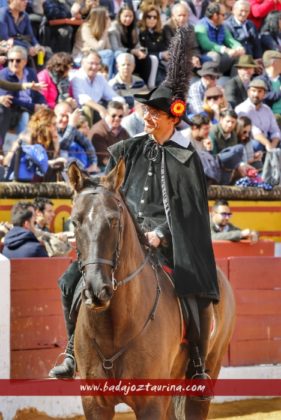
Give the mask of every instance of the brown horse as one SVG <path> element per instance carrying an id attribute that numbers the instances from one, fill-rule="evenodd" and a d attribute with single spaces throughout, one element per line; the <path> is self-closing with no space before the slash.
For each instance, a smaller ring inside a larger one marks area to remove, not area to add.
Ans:
<path id="1" fill-rule="evenodd" d="M 91 178 L 81 172 L 75 163 L 70 166 L 68 173 L 70 182 L 76 193 L 72 215 L 75 231 L 78 253 L 84 280 L 84 288 L 82 292 L 82 302 L 78 317 L 75 335 L 75 353 L 81 378 L 103 379 L 114 378 L 126 378 L 167 379 L 184 378 L 188 357 L 188 346 L 182 343 L 182 318 L 175 291 L 166 274 L 152 263 L 148 246 L 132 217 L 119 191 L 124 177 L 124 161 L 120 162 L 107 176 Z M 209 401 L 198 401 L 186 398 L 185 413 L 180 417 L 176 416 L 172 397 L 146 396 L 92 396 L 82 397 L 84 411 L 87 420 L 106 420 L 114 418 L 114 406 L 122 402 L 130 406 L 136 414 L 136 418 L 141 420 L 206 419 L 209 407 Z M 234 301 L 232 291 L 228 282 L 220 270 L 218 274 L 221 296 L 221 302 L 214 307 L 216 328 L 210 342 L 206 366 L 212 378 L 217 378 L 232 332 L 234 315 Z"/>

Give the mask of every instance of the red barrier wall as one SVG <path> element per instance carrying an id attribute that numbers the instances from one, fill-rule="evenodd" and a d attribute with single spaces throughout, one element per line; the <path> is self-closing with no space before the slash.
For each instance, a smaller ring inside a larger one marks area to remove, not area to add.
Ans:
<path id="1" fill-rule="evenodd" d="M 213 246 L 214 252 L 216 259 L 220 258 L 224 258 L 236 256 L 274 256 L 274 251 L 275 243 L 272 241 L 259 241 L 253 244 L 248 240 L 244 240 L 239 242 L 223 241 L 213 241 Z"/>
<path id="2" fill-rule="evenodd" d="M 267 257 L 241 257 L 237 258 L 229 258 L 229 279 L 234 289 L 237 307 L 236 325 L 233 337 L 230 346 L 230 365 L 235 366 L 274 363 L 280 363 L 281 361 L 281 292 L 281 258 Z"/>
<path id="3" fill-rule="evenodd" d="M 66 341 L 65 329 L 60 299 L 60 291 L 57 284 L 58 279 L 71 262 L 71 258 L 61 258 L 41 259 L 11 260 L 11 378 L 42 378 L 46 377 L 56 358 L 64 349 Z M 227 353 L 224 359 L 224 366 L 238 366 L 281 362 L 281 304 L 281 283 L 280 279 L 281 265 L 281 258 L 271 257 L 232 257 L 230 258 L 217 258 L 217 264 L 228 277 L 233 287 L 237 305 L 237 319 L 234 334 Z"/>
<path id="4" fill-rule="evenodd" d="M 61 305 L 60 293 L 57 282 L 62 273 L 65 271 L 71 261 L 71 258 L 32 258 L 30 259 L 21 259 L 11 260 L 11 378 L 39 378 L 46 377 L 51 367 L 59 353 L 63 351 L 66 341 L 66 336 L 64 322 Z"/>

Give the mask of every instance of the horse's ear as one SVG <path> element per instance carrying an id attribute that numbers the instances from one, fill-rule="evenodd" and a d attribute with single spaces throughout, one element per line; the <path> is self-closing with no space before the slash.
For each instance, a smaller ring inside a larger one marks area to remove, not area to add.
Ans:
<path id="1" fill-rule="evenodd" d="M 123 158 L 120 158 L 116 166 L 111 171 L 107 176 L 103 177 L 103 184 L 108 188 L 115 191 L 118 191 L 122 185 L 124 180 L 125 174 L 125 162 Z"/>
<path id="2" fill-rule="evenodd" d="M 68 172 L 69 181 L 71 186 L 76 192 L 80 192 L 84 187 L 85 181 L 87 178 L 83 172 L 81 170 L 75 161 L 69 164 L 67 174 Z"/>

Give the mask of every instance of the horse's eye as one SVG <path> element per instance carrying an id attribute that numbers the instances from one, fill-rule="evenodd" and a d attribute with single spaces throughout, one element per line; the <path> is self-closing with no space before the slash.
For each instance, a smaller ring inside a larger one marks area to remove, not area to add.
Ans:
<path id="1" fill-rule="evenodd" d="M 73 223 L 74 228 L 78 228 L 77 227 L 78 224 L 76 220 L 72 219 L 71 218 L 72 225 Z"/>
<path id="2" fill-rule="evenodd" d="M 110 218 L 110 224 L 112 228 L 114 228 L 118 227 L 119 223 L 118 219 L 116 218 Z"/>

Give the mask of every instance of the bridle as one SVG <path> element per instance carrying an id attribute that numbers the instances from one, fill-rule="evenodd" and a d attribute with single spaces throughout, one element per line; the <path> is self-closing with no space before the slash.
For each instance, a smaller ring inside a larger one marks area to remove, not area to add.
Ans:
<path id="1" fill-rule="evenodd" d="M 126 284 L 135 278 L 140 273 L 149 260 L 155 274 L 156 284 L 156 292 L 154 302 L 146 320 L 141 330 L 133 337 L 118 351 L 110 358 L 105 357 L 95 337 L 93 339 L 93 344 L 97 353 L 101 360 L 103 368 L 106 373 L 113 370 L 113 363 L 128 349 L 132 342 L 144 332 L 152 320 L 154 320 L 158 305 L 161 292 L 161 289 L 158 276 L 158 266 L 152 260 L 150 251 L 146 252 L 145 258 L 138 268 L 122 280 L 117 281 L 115 277 L 115 272 L 119 263 L 124 225 L 124 219 L 123 215 L 124 209 L 124 205 L 117 195 L 115 193 L 108 190 L 100 185 L 97 187 L 89 188 L 79 193 L 83 195 L 97 194 L 102 192 L 114 198 L 115 203 L 116 201 L 119 216 L 118 220 L 118 236 L 114 254 L 112 260 L 101 258 L 96 258 L 92 260 L 80 261 L 78 250 L 78 262 L 83 278 L 85 284 L 85 267 L 90 266 L 88 265 L 102 264 L 108 265 L 112 267 L 112 283 L 114 292 L 120 286 Z"/>
<path id="2" fill-rule="evenodd" d="M 119 287 L 126 284 L 137 276 L 142 270 L 150 259 L 150 252 L 147 252 L 144 260 L 140 266 L 134 271 L 125 278 L 121 280 L 117 281 L 115 274 L 119 264 L 121 249 L 123 232 L 124 228 L 124 205 L 116 193 L 113 192 L 100 185 L 99 186 L 87 189 L 79 193 L 79 195 L 92 195 L 102 193 L 113 198 L 116 204 L 118 213 L 118 234 L 114 253 L 112 259 L 107 259 L 98 257 L 94 259 L 88 259 L 85 261 L 81 260 L 80 252 L 77 250 L 79 268 L 82 274 L 84 286 L 86 284 L 85 277 L 85 267 L 92 265 L 102 264 L 111 266 L 112 270 L 111 271 L 113 292 Z"/>

